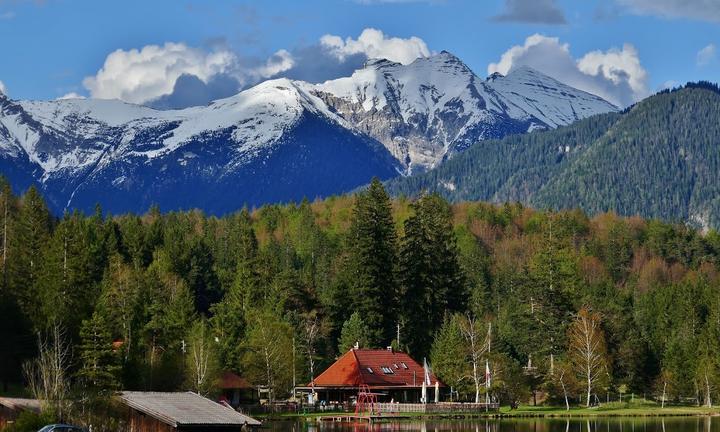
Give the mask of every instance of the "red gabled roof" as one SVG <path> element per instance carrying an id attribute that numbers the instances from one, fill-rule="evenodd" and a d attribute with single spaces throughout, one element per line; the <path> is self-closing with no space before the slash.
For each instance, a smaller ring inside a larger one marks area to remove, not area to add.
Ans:
<path id="1" fill-rule="evenodd" d="M 250 389 L 254 386 L 244 378 L 237 375 L 229 371 L 225 371 L 221 373 L 220 379 L 219 388 L 224 389 Z"/>
<path id="2" fill-rule="evenodd" d="M 399 387 L 406 386 L 417 387 L 422 386 L 424 375 L 424 368 L 405 353 L 388 350 L 358 349 L 351 349 L 321 374 L 314 379 L 314 386 L 341 387 L 357 387 L 364 384 L 370 387 Z M 430 372 L 430 385 L 434 386 L 438 379 L 434 374 Z M 387 373 L 383 368 L 388 368 L 392 373 Z M 445 386 L 440 381 L 439 386 Z"/>

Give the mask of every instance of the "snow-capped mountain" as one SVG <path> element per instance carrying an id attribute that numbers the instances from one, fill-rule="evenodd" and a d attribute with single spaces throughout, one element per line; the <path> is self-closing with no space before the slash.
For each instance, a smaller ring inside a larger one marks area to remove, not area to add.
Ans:
<path id="1" fill-rule="evenodd" d="M 65 100 L 42 102 L 15 102 L 0 95 L 0 171 L 11 179 L 16 188 L 22 189 L 34 183 L 40 185 L 55 211 L 70 208 L 92 209 L 97 201 L 110 211 L 144 210 L 154 203 L 166 209 L 199 207 L 216 214 L 250 205 L 328 195 L 360 186 L 374 176 L 386 179 L 398 174 L 399 164 L 379 142 L 354 130 L 346 121 L 329 111 L 323 102 L 292 81 L 279 79 L 265 82 L 229 98 L 205 106 L 172 111 L 160 111 L 112 100 Z"/>
<path id="2" fill-rule="evenodd" d="M 450 53 L 444 51 L 431 57 L 419 58 L 407 66 L 385 60 L 370 60 L 350 77 L 342 78 L 312 86 L 311 92 L 321 97 L 330 107 L 360 130 L 382 142 L 410 173 L 416 168 L 423 170 L 433 167 L 444 158 L 483 139 L 499 138 L 509 134 L 557 127 L 595 114 L 618 110 L 615 106 L 599 97 L 570 87 L 527 67 L 518 68 L 506 76 L 495 74 L 484 81 L 459 59 Z"/>
<path id="3" fill-rule="evenodd" d="M 616 110 L 614 106 L 597 97 L 564 85 L 536 71 L 524 67 L 507 75 L 480 79 L 454 55 L 445 52 L 404 65 L 373 59 L 350 77 L 315 84 L 285 79 L 269 80 L 229 98 L 216 101 L 207 106 L 163 111 L 113 100 L 13 101 L 0 93 L 0 170 L 19 191 L 34 183 L 42 189 L 56 212 L 68 208 L 90 209 L 98 202 L 111 212 L 142 211 L 155 202 L 166 210 L 197 207 L 213 213 L 223 213 L 247 205 L 312 198 L 352 190 L 377 176 L 383 179 L 426 169 L 479 140 L 559 126 L 593 114 Z"/>

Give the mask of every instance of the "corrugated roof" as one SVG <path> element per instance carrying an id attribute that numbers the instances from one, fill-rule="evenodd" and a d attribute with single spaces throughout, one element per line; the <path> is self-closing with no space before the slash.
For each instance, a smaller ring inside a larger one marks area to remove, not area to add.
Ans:
<path id="1" fill-rule="evenodd" d="M 174 427 L 182 425 L 240 425 L 247 424 L 253 426 L 262 424 L 254 419 L 197 394 L 190 392 L 139 392 L 127 391 L 121 393 L 120 398 L 130 407 L 146 414 Z"/>
<path id="2" fill-rule="evenodd" d="M 40 412 L 40 402 L 36 399 L 14 398 L 0 397 L 0 405 L 1 405 L 13 410 L 24 410 L 36 412 Z"/>
<path id="3" fill-rule="evenodd" d="M 357 387 L 364 384 L 370 387 L 401 387 L 406 386 L 417 387 L 421 386 L 424 378 L 424 368 L 406 353 L 389 350 L 351 349 L 314 380 L 315 386 L 340 387 Z M 438 379 L 434 374 L 430 372 L 430 385 L 434 386 Z M 440 387 L 445 385 L 439 382 Z"/>

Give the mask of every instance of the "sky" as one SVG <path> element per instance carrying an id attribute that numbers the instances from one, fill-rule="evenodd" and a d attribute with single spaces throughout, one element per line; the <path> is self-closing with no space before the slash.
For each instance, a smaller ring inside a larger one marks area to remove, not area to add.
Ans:
<path id="1" fill-rule="evenodd" d="M 407 64 L 418 58 L 445 50 L 455 54 L 482 78 L 494 72 L 505 74 L 519 66 L 529 66 L 577 88 L 600 95 L 619 106 L 626 106 L 663 88 L 698 80 L 719 81 L 720 0 L 348 0 L 196 1 L 170 0 L 137 1 L 33 0 L 0 0 L 0 90 L 14 99 L 46 100 L 67 97 L 113 98 L 160 108 L 177 108 L 205 104 L 214 99 L 226 97 L 266 79 L 283 77 L 318 82 L 351 74 L 369 58 L 381 57 Z"/>

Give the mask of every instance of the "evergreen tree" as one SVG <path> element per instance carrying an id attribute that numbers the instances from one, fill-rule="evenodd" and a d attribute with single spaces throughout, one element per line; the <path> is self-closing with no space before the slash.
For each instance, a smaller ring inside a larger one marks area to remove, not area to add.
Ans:
<path id="1" fill-rule="evenodd" d="M 435 329 L 440 327 L 446 312 L 460 311 L 464 309 L 467 295 L 464 276 L 460 268 L 456 240 L 452 226 L 452 215 L 448 203 L 438 195 L 434 194 L 423 197 L 412 205 L 414 213 L 405 223 L 405 231 L 400 250 L 400 278 L 402 290 L 402 313 L 406 327 L 407 341 L 410 352 L 416 356 L 427 355 L 431 346 Z"/>
<path id="2" fill-rule="evenodd" d="M 88 389 L 101 393 L 114 390 L 119 386 L 118 375 L 120 370 L 118 356 L 113 347 L 113 339 L 110 331 L 107 327 L 107 323 L 96 313 L 90 319 L 83 321 L 80 331 L 80 341 L 79 354 L 81 365 L 78 375 L 83 381 Z"/>
<path id="3" fill-rule="evenodd" d="M 358 312 L 353 312 L 346 322 L 343 324 L 339 341 L 338 342 L 338 351 L 341 355 L 347 352 L 357 344 L 361 348 L 368 348 L 369 340 L 368 336 L 370 331 L 367 325 Z"/>
<path id="4" fill-rule="evenodd" d="M 368 341 L 371 346 L 381 346 L 392 339 L 393 330 L 396 322 L 398 292 L 395 277 L 397 258 L 397 235 L 392 216 L 390 200 L 379 179 L 374 179 L 367 190 L 359 193 L 356 198 L 347 239 L 347 246 L 349 253 L 347 264 L 350 287 L 350 308 L 361 315 L 369 328 Z"/>
<path id="5" fill-rule="evenodd" d="M 16 234 L 16 253 L 12 260 L 12 280 L 11 285 L 25 314 L 33 319 L 37 331 L 44 328 L 46 323 L 42 319 L 41 302 L 36 301 L 42 296 L 38 284 L 42 262 L 43 251 L 49 240 L 52 226 L 52 219 L 45 202 L 35 187 L 31 186 L 21 199 L 21 204 L 17 219 Z"/>

